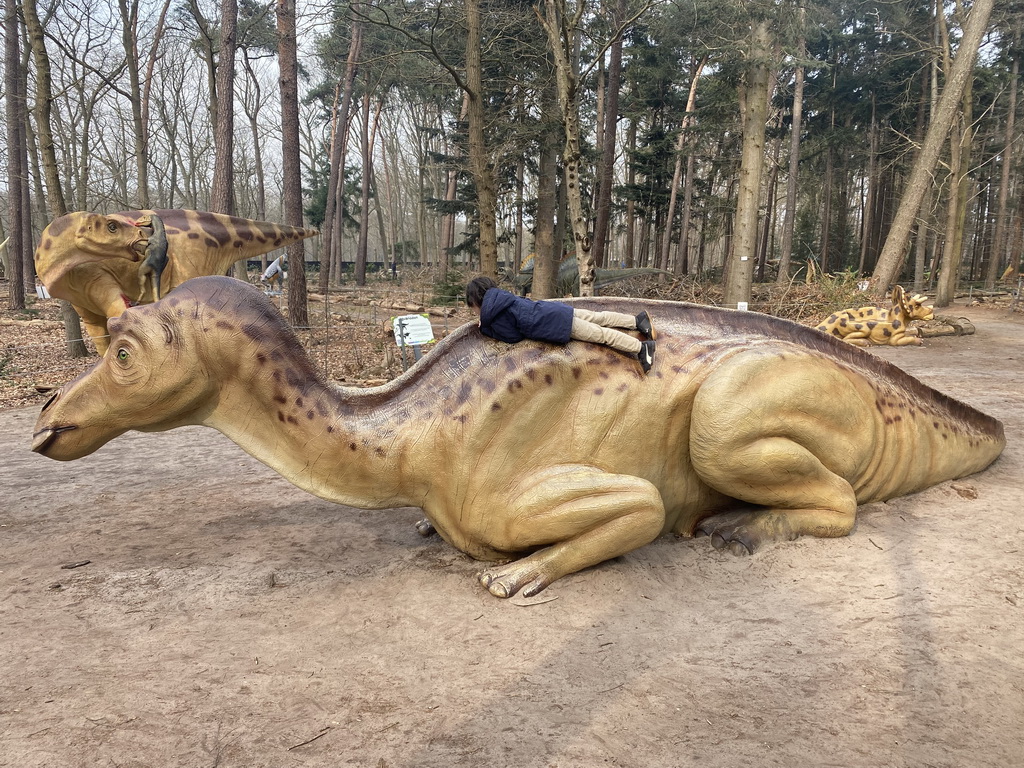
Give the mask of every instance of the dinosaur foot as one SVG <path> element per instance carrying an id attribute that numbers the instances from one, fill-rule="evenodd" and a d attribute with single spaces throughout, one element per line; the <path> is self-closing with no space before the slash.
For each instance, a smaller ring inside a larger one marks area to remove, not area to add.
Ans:
<path id="1" fill-rule="evenodd" d="M 709 536 L 713 547 L 720 550 L 727 549 L 734 555 L 745 556 L 753 554 L 765 543 L 773 541 L 792 540 L 797 538 L 784 515 L 761 510 L 733 511 L 716 514 L 703 519 L 696 528 L 695 536 L 700 537 Z"/>
<path id="2" fill-rule="evenodd" d="M 556 579 L 548 574 L 542 573 L 540 568 L 529 562 L 529 557 L 500 566 L 492 567 L 479 574 L 479 579 L 482 585 L 489 590 L 491 594 L 501 598 L 510 598 L 519 592 L 525 597 L 530 597 L 536 595 L 552 583 Z"/>
<path id="3" fill-rule="evenodd" d="M 428 518 L 423 518 L 415 523 L 415 528 L 417 532 L 420 535 L 425 538 L 431 536 L 437 532 L 434 526 Z"/>

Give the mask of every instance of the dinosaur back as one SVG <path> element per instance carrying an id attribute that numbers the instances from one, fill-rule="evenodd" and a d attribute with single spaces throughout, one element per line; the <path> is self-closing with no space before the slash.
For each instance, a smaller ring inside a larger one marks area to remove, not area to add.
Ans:
<path id="1" fill-rule="evenodd" d="M 148 213 L 156 213 L 164 223 L 168 242 L 168 264 L 165 274 L 170 281 L 169 288 L 197 276 L 223 274 L 235 261 L 257 257 L 318 234 L 318 230 L 232 216 L 224 214 L 184 209 L 127 210 L 119 215 L 136 219 Z"/>

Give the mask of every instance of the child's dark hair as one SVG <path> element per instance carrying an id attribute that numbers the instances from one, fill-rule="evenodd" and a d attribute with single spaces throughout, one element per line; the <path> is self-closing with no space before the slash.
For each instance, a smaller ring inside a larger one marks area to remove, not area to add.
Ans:
<path id="1" fill-rule="evenodd" d="M 496 283 L 491 277 L 481 276 L 473 279 L 467 284 L 466 293 L 466 302 L 469 307 L 481 307 L 484 295 L 489 289 L 498 287 Z"/>

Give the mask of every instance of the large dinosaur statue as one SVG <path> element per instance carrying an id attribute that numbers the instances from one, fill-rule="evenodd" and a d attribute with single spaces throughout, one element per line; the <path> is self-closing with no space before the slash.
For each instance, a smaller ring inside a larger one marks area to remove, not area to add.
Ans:
<path id="1" fill-rule="evenodd" d="M 644 302 L 658 326 L 658 359 L 647 377 L 632 358 L 577 341 L 563 347 L 532 342 L 511 345 L 485 338 L 472 323 L 459 328 L 405 374 L 383 386 L 362 390 L 330 385 L 312 364 L 283 318 L 261 291 L 240 281 L 212 276 L 187 282 L 159 302 L 129 309 L 111 322 L 111 353 L 58 392 L 42 407 L 31 450 L 60 461 L 84 457 L 127 430 L 160 431 L 195 423 L 216 428 L 296 485 L 328 500 L 363 508 L 420 507 L 442 538 L 477 559 L 504 561 L 484 571 L 480 580 L 495 596 L 534 595 L 560 577 L 631 551 L 668 532 L 711 535 L 713 545 L 746 554 L 766 543 L 805 535 L 842 536 L 852 529 L 858 504 L 902 495 L 982 470 L 998 457 L 1005 444 L 1002 423 L 928 387 L 884 360 L 795 323 L 753 313 L 664 302 Z M 640 307 L 625 299 L 590 299 L 579 305 L 635 313 Z"/>
<path id="2" fill-rule="evenodd" d="M 51 296 L 68 300 L 78 312 L 100 355 L 107 350 L 107 321 L 134 304 L 149 303 L 189 279 L 200 276 L 224 274 L 236 260 L 253 258 L 316 234 L 316 230 L 185 209 L 132 210 L 108 215 L 77 211 L 53 220 L 43 231 L 35 255 L 36 272 Z M 167 237 L 164 253 L 151 247 L 151 240 L 163 234 Z"/>

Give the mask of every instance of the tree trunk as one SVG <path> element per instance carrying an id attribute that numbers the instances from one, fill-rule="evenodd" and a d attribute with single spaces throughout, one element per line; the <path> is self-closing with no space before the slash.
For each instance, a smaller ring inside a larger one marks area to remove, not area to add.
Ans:
<path id="1" fill-rule="evenodd" d="M 362 40 L 362 22 L 353 21 L 348 56 L 345 69 L 340 107 L 334 111 L 332 126 L 331 159 L 325 214 L 321 262 L 320 289 L 326 292 L 329 279 L 340 281 L 340 265 L 336 254 L 341 236 L 341 228 L 336 225 L 337 212 L 341 206 L 340 198 L 343 187 L 345 149 L 347 144 L 353 84 L 357 72 Z"/>
<path id="2" fill-rule="evenodd" d="M 790 279 L 797 199 L 797 190 L 799 178 L 800 141 L 804 84 L 804 66 L 798 65 L 795 72 L 795 76 L 790 143 L 789 168 L 787 181 L 786 206 L 784 215 L 779 267 L 777 283 L 782 284 L 787 283 Z M 803 57 L 805 48 L 805 40 L 801 37 L 798 46 L 797 56 Z M 804 7 L 800 8 L 801 27 L 805 17 Z"/>
<path id="3" fill-rule="evenodd" d="M 635 201 L 630 197 L 626 203 L 624 255 L 623 261 L 625 266 L 629 268 L 633 267 L 635 263 L 635 232 L 636 228 Z M 626 151 L 628 156 L 633 156 L 636 150 L 637 120 L 631 119 L 627 133 L 627 146 Z M 636 179 L 635 167 L 633 163 L 628 163 L 626 171 L 626 185 L 632 188 Z"/>
<path id="4" fill-rule="evenodd" d="M 211 211 L 235 215 L 234 184 L 234 97 L 235 59 L 237 32 L 237 0 L 221 0 L 219 55 L 216 73 L 216 84 L 219 108 L 214 133 L 214 166 L 211 190 Z M 234 276 L 243 281 L 248 280 L 245 261 L 241 260 L 234 265 Z"/>
<path id="5" fill-rule="evenodd" d="M 764 282 L 773 225 L 775 214 L 775 206 L 781 142 L 781 131 L 779 137 L 775 139 L 772 152 L 773 156 L 773 161 L 767 185 L 765 214 L 762 219 L 760 240 L 757 257 L 757 282 Z"/>
<path id="6" fill-rule="evenodd" d="M 823 193 L 821 223 L 821 233 L 819 255 L 821 273 L 826 274 L 830 268 L 830 248 L 832 237 L 831 227 L 833 214 L 832 205 L 834 182 L 834 152 L 831 142 L 832 136 L 830 135 L 828 144 L 825 149 L 825 172 L 823 182 Z"/>
<path id="7" fill-rule="evenodd" d="M 565 131 L 565 145 L 563 153 L 563 164 L 566 195 L 575 246 L 579 278 L 579 295 L 594 296 L 596 271 L 588 220 L 583 208 L 581 173 L 582 158 L 580 118 L 578 96 L 578 78 L 575 61 L 575 42 L 579 20 L 568 15 L 564 0 L 544 0 L 544 13 L 539 16 L 545 29 L 554 58 L 559 99 Z M 579 14 L 585 6 L 580 3 Z"/>
<path id="8" fill-rule="evenodd" d="M 139 145 L 137 152 L 137 163 L 140 169 L 139 186 L 141 191 L 140 196 L 140 206 L 148 208 L 149 204 L 148 173 L 149 143 L 150 136 L 149 127 L 149 114 L 154 71 L 157 59 L 157 52 L 163 36 L 167 14 L 172 0 L 164 0 L 157 22 L 152 43 L 147 60 L 145 78 L 141 85 L 139 134 L 137 138 Z"/>
<path id="9" fill-rule="evenodd" d="M 140 58 L 138 44 L 138 2 L 130 2 L 126 0 L 118 0 L 118 6 L 121 19 L 122 44 L 125 52 L 131 98 L 132 121 L 134 144 L 135 168 L 137 177 L 136 196 L 140 208 L 149 208 L 148 181 L 148 171 L 146 159 L 146 144 L 143 125 L 141 85 L 139 67 Z"/>
<path id="10" fill-rule="evenodd" d="M 254 165 L 256 176 L 256 218 L 260 220 L 266 220 L 266 193 L 265 172 L 262 155 L 261 131 L 258 123 L 259 111 L 262 105 L 261 89 L 259 80 L 253 68 L 247 49 L 243 48 L 243 57 L 244 67 L 247 74 L 247 95 L 251 86 L 252 90 L 251 95 L 244 100 L 245 108 L 253 141 Z M 267 265 L 266 253 L 262 255 L 261 272 L 265 270 Z"/>
<path id="11" fill-rule="evenodd" d="M 610 49 L 607 77 L 607 96 L 604 109 L 604 121 L 601 131 L 601 152 L 598 165 L 598 191 L 595 201 L 594 209 L 596 213 L 593 241 L 593 257 L 595 264 L 607 266 L 608 235 L 611 216 L 612 183 L 616 152 L 616 143 L 619 106 L 619 91 L 621 86 L 622 52 L 623 45 L 621 36 L 617 36 Z M 614 6 L 611 27 L 616 30 L 620 27 L 625 13 L 625 0 L 614 0 Z"/>
<path id="12" fill-rule="evenodd" d="M 24 240 L 29 236 L 23 225 L 22 209 L 23 205 L 22 190 L 27 183 L 27 156 L 24 131 L 24 100 L 20 98 L 21 88 L 19 84 L 22 79 L 20 51 L 20 26 L 17 0 L 4 0 L 4 21 L 5 65 L 4 78 L 8 157 L 7 162 L 8 200 L 10 219 L 10 232 L 7 245 L 9 272 L 6 276 L 9 282 L 10 308 L 15 309 L 25 309 L 24 261 L 23 256 Z"/>
<path id="13" fill-rule="evenodd" d="M 209 20 L 204 16 L 197 0 L 186 0 L 189 11 L 196 22 L 199 32 L 199 36 L 194 45 L 199 51 L 206 66 L 206 75 L 209 98 L 209 111 L 212 125 L 216 126 L 218 122 L 219 101 L 218 97 L 216 73 L 216 65 L 212 26 Z"/>
<path id="14" fill-rule="evenodd" d="M 36 12 L 35 2 L 25 2 L 22 7 L 36 69 L 37 91 L 35 106 L 35 115 L 37 132 L 47 188 L 48 213 L 52 219 L 68 213 L 60 178 L 52 131 L 52 107 L 53 101 L 49 58 L 45 45 L 44 32 Z"/>
<path id="15" fill-rule="evenodd" d="M 449 213 L 442 216 L 438 253 L 439 273 L 441 281 L 446 281 L 451 257 L 450 251 L 454 244 L 455 214 Z M 453 202 L 457 196 L 457 175 L 455 171 L 449 168 L 446 172 L 446 183 L 444 195 L 444 201 Z M 459 122 L 464 122 L 468 118 L 470 98 L 468 91 L 464 90 Z M 447 139 L 445 146 L 445 155 L 457 155 L 459 151 L 457 143 Z"/>
<path id="16" fill-rule="evenodd" d="M 537 299 L 554 298 L 557 267 L 561 253 L 560 245 L 556 248 L 555 237 L 556 195 L 558 185 L 557 172 L 557 147 L 559 136 L 557 116 L 557 96 L 553 79 L 549 78 L 548 83 L 540 95 L 542 115 L 537 177 L 537 204 L 534 249 L 534 269 L 532 285 L 533 297 Z M 550 70 L 550 56 L 546 59 Z"/>
<path id="17" fill-rule="evenodd" d="M 685 112 L 681 125 L 676 147 L 676 156 L 665 229 L 662 242 L 662 261 L 668 265 L 672 226 L 675 216 L 677 193 L 682 176 L 682 165 L 683 151 L 688 143 L 688 131 L 693 122 L 697 84 L 708 58 L 706 53 L 698 63 L 692 75 Z M 674 274 L 684 275 L 687 256 L 687 246 L 692 188 L 693 152 L 686 152 L 687 160 L 686 182 L 687 188 L 684 192 L 684 207 L 680 231 L 680 242 L 681 246 L 680 257 L 674 265 Z"/>
<path id="18" fill-rule="evenodd" d="M 867 184 L 868 188 L 861 225 L 861 245 L 857 275 L 864 275 L 869 250 L 876 258 L 878 254 L 874 251 L 875 243 L 873 236 L 875 216 L 875 202 L 878 189 L 877 166 L 878 140 L 878 128 L 875 105 L 875 95 L 873 92 L 872 101 L 871 120 L 869 130 L 869 142 L 867 176 Z"/>
<path id="19" fill-rule="evenodd" d="M 36 69 L 36 125 L 47 187 L 48 214 L 54 220 L 68 212 L 60 180 L 51 125 L 53 103 L 49 58 L 46 50 L 43 30 L 38 18 L 34 2 L 27 2 L 22 6 Z M 89 356 L 85 345 L 79 316 L 67 301 L 62 300 L 60 306 L 65 328 L 65 334 L 68 353 L 73 359 Z"/>
<path id="20" fill-rule="evenodd" d="M 758 206 L 764 160 L 765 127 L 769 93 L 769 26 L 767 20 L 759 20 L 753 25 L 750 43 L 749 60 L 740 90 L 740 101 L 743 137 L 732 253 L 729 260 L 723 298 L 725 306 L 734 307 L 743 302 L 749 302 L 751 294 L 754 260 L 757 242 Z"/>
<path id="21" fill-rule="evenodd" d="M 370 120 L 370 95 L 368 91 L 363 95 L 361 107 L 360 144 L 362 170 L 358 243 L 356 252 L 355 275 L 355 281 L 357 285 L 362 286 L 366 285 L 366 272 L 368 256 L 368 238 L 370 197 L 371 153 L 369 124 Z"/>
<path id="22" fill-rule="evenodd" d="M 497 201 L 496 182 L 488 154 L 485 136 L 483 94 L 481 5 L 480 0 L 466 0 L 465 5 L 467 30 L 466 41 L 466 90 L 468 97 L 468 145 L 471 165 L 476 186 L 478 214 L 480 270 L 483 275 L 497 278 L 497 236 L 496 215 Z"/>
<path id="23" fill-rule="evenodd" d="M 973 78 L 967 78 L 963 89 L 960 112 L 954 119 L 950 129 L 950 179 L 948 213 L 945 243 L 941 261 L 934 305 L 938 307 L 947 307 L 952 303 L 962 258 L 968 197 L 970 162 L 974 130 L 973 126 L 972 91 Z"/>
<path id="24" fill-rule="evenodd" d="M 920 152 L 915 160 L 912 170 L 881 254 L 870 282 L 870 290 L 876 294 L 885 292 L 898 276 L 904 261 L 910 232 L 942 147 L 959 107 L 967 82 L 971 77 L 979 46 L 986 31 L 994 0 L 975 0 L 964 27 L 964 32 L 951 73 L 929 125 Z"/>
<path id="25" fill-rule="evenodd" d="M 280 94 L 282 114 L 282 143 L 283 209 L 286 225 L 303 226 L 299 140 L 298 80 L 297 49 L 295 18 L 295 0 L 277 0 L 277 18 L 280 79 Z M 299 241 L 287 247 L 287 260 L 289 269 L 288 290 L 288 319 L 293 326 L 302 327 L 308 326 L 308 310 L 303 242 Z"/>
<path id="26" fill-rule="evenodd" d="M 996 213 L 996 225 L 991 247 L 991 253 L 985 277 L 985 287 L 989 290 L 994 289 L 1006 251 L 1005 247 L 1010 181 L 1013 162 L 1014 131 L 1019 72 L 1019 56 L 1015 55 L 1013 59 L 1008 97 L 1008 102 L 1001 161 L 1002 166 Z M 1019 32 L 1015 37 L 1014 49 L 1019 38 Z"/>
<path id="27" fill-rule="evenodd" d="M 235 211 L 233 189 L 234 99 L 235 56 L 237 28 L 237 0 L 221 0 L 220 9 L 221 14 L 219 56 L 216 71 L 216 83 L 218 110 L 214 133 L 215 154 L 211 194 L 211 211 L 232 215 Z"/>

